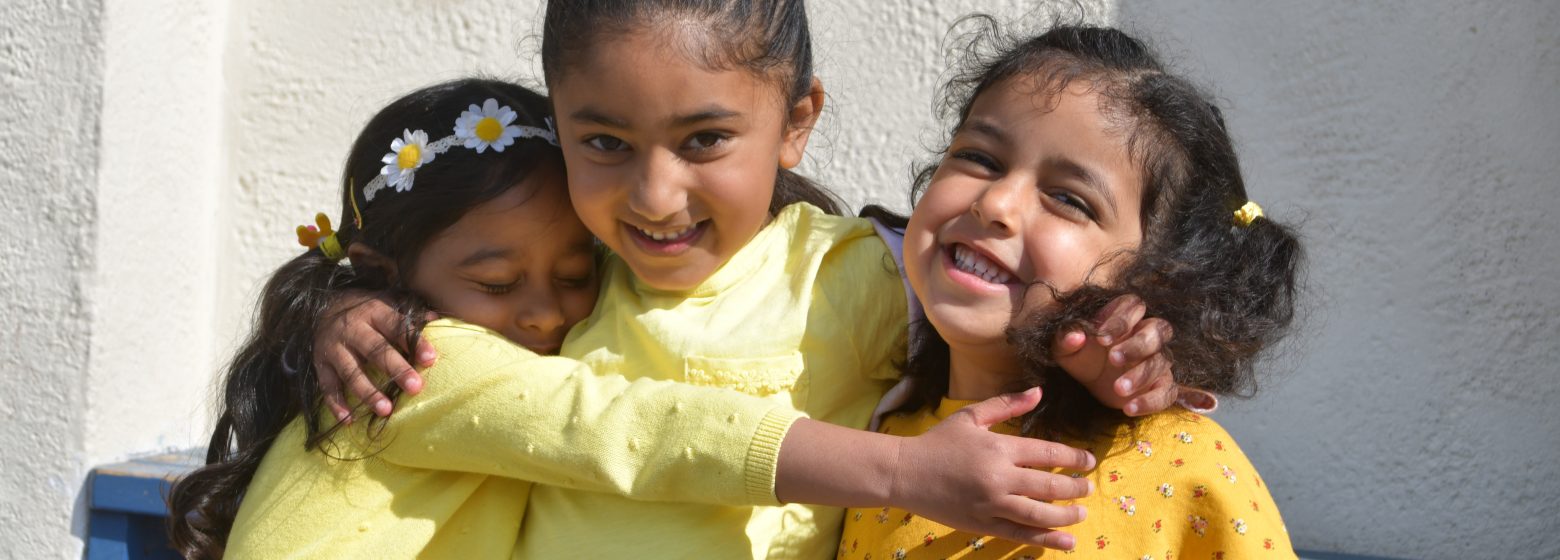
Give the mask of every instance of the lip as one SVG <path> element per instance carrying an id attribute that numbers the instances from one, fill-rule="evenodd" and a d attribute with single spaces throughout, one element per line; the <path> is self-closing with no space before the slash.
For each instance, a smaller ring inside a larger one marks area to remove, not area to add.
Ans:
<path id="1" fill-rule="evenodd" d="M 1016 280 L 1017 274 L 1003 266 L 1003 271 L 1015 279 L 1006 283 L 1000 284 L 989 282 L 977 275 L 959 269 L 954 259 L 954 247 L 961 246 L 980 255 L 993 263 L 1000 262 L 988 253 L 966 243 L 955 242 L 937 246 L 944 274 L 956 284 L 976 293 L 983 294 L 998 294 L 1011 295 L 1023 285 Z"/>
<path id="2" fill-rule="evenodd" d="M 698 243 L 707 232 L 711 221 L 707 219 L 696 223 L 689 232 L 677 238 L 666 240 L 656 240 L 643 234 L 639 227 L 627 222 L 621 222 L 625 235 L 632 239 L 637 247 L 645 253 L 653 256 L 674 257 L 685 253 Z"/>
<path id="3" fill-rule="evenodd" d="M 533 341 L 515 340 L 518 344 L 540 355 L 557 355 L 561 349 L 561 342 L 556 342 L 538 343 Z"/>

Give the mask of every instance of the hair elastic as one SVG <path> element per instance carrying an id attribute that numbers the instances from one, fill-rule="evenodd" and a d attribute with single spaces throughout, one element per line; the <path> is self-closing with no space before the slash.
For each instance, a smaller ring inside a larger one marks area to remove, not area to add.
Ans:
<path id="1" fill-rule="evenodd" d="M 482 153 L 489 148 L 499 153 L 520 138 L 538 138 L 558 147 L 556 131 L 550 118 L 545 119 L 547 129 L 512 124 L 519 115 L 508 106 L 500 106 L 496 100 L 489 98 L 480 106 L 472 105 L 455 121 L 454 134 L 430 142 L 426 131 L 405 129 L 402 136 L 391 141 L 391 151 L 382 158 L 383 167 L 380 174 L 364 187 L 365 202 L 371 202 L 379 191 L 386 187 L 394 187 L 398 193 L 412 189 L 417 169 L 457 145 Z"/>
<path id="2" fill-rule="evenodd" d="M 332 261 L 339 261 L 345 257 L 345 252 L 342 248 L 335 232 L 332 228 L 329 218 L 323 213 L 317 213 L 315 219 L 317 226 L 297 226 L 296 231 L 299 244 L 308 248 L 319 248 L 326 257 Z"/>
<path id="3" fill-rule="evenodd" d="M 1239 209 L 1234 212 L 1235 223 L 1242 227 L 1248 227 L 1258 218 L 1264 217 L 1263 211 L 1259 204 L 1252 201 L 1248 201 Z"/>

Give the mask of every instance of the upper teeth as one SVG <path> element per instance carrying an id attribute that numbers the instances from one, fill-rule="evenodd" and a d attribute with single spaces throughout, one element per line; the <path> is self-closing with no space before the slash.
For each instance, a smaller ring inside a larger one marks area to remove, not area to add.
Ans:
<path id="1" fill-rule="evenodd" d="M 954 263 L 959 270 L 975 275 L 990 283 L 1005 284 L 1012 280 L 1011 275 L 1004 271 L 1000 266 L 978 253 L 962 245 L 955 245 L 953 251 Z"/>
<path id="2" fill-rule="evenodd" d="M 657 241 L 664 241 L 681 237 L 688 234 L 696 228 L 698 224 L 692 224 L 681 230 L 665 232 L 655 232 L 641 228 L 636 228 L 641 233 L 647 237 Z"/>

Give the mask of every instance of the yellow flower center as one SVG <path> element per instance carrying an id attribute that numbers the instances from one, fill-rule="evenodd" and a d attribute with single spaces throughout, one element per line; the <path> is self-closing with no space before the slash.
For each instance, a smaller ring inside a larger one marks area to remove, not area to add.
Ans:
<path id="1" fill-rule="evenodd" d="M 407 144 L 398 152 L 397 164 L 400 169 L 404 170 L 414 168 L 418 166 L 420 162 L 420 147 L 415 144 Z"/>
<path id="2" fill-rule="evenodd" d="M 504 127 L 496 118 L 488 117 L 479 121 L 475 127 L 475 135 L 485 142 L 491 143 L 497 141 L 501 137 Z"/>

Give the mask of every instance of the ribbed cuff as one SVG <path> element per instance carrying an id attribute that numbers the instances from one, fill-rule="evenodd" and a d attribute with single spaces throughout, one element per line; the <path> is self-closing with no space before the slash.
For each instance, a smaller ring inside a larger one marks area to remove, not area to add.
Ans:
<path id="1" fill-rule="evenodd" d="M 778 405 L 767 413 L 758 425 L 747 454 L 745 480 L 749 502 L 758 505 L 781 505 L 775 494 L 775 483 L 778 465 L 778 457 L 782 443 L 791 426 L 805 415 L 795 410 Z"/>

